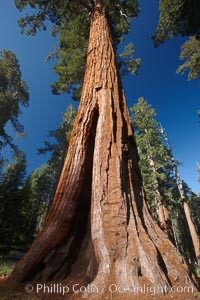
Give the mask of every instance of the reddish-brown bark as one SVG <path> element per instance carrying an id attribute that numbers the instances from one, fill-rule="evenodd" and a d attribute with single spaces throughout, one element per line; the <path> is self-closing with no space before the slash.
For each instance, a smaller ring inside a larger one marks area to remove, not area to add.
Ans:
<path id="1" fill-rule="evenodd" d="M 127 288 L 145 281 L 155 285 L 168 286 L 175 284 L 193 284 L 188 274 L 187 267 L 182 263 L 182 259 L 167 237 L 153 221 L 145 202 L 140 171 L 138 167 L 138 156 L 125 100 L 116 65 L 114 52 L 107 22 L 104 12 L 99 2 L 92 16 L 88 54 L 82 94 L 78 113 L 71 136 L 68 152 L 53 204 L 46 221 L 44 227 L 29 251 L 16 267 L 9 279 L 10 284 L 31 280 L 44 281 L 68 278 L 82 279 L 86 283 L 92 282 L 100 289 L 111 282 Z"/>
<path id="2" fill-rule="evenodd" d="M 198 265 L 199 263 L 200 265 L 200 240 L 195 227 L 192 219 L 191 212 L 189 205 L 186 199 L 183 199 L 186 201 L 183 201 L 183 206 L 186 218 L 190 232 L 193 244 L 196 257 Z"/>

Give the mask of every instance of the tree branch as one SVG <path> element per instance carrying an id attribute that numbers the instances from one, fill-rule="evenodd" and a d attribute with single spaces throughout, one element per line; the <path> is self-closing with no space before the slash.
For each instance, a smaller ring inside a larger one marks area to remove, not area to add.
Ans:
<path id="1" fill-rule="evenodd" d="M 92 7 L 91 6 L 87 4 L 85 0 L 77 0 L 76 2 L 80 4 L 90 12 L 92 11 Z"/>

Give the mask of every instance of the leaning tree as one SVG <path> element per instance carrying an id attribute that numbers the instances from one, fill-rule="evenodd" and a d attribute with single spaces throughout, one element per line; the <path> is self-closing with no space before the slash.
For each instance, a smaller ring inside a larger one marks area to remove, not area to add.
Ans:
<path id="1" fill-rule="evenodd" d="M 79 1 L 92 5 L 90 32 L 86 66 L 80 103 L 74 126 L 72 131 L 67 155 L 58 185 L 53 204 L 48 214 L 43 228 L 27 253 L 17 265 L 9 278 L 10 284 L 33 280 L 40 281 L 71 279 L 82 280 L 85 284 L 91 282 L 99 288 L 107 286 L 111 282 L 126 288 L 139 285 L 145 282 L 164 287 L 169 287 L 175 284 L 183 285 L 187 283 L 193 286 L 193 281 L 189 276 L 188 271 L 176 249 L 152 219 L 146 203 L 142 183 L 142 179 L 138 164 L 139 159 L 123 91 L 117 67 L 114 50 L 105 11 L 107 1 Z M 128 1 L 118 1 L 123 3 Z"/>

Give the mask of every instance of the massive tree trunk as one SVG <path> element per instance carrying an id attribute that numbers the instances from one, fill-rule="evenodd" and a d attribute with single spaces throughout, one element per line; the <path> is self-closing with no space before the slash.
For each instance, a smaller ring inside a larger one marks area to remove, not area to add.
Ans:
<path id="1" fill-rule="evenodd" d="M 100 289 L 111 282 L 126 287 L 136 286 L 145 282 L 168 287 L 177 283 L 183 285 L 187 283 L 193 285 L 187 270 L 175 248 L 168 239 L 166 235 L 153 221 L 146 204 L 143 191 L 141 174 L 138 165 L 138 156 L 125 100 L 116 65 L 114 52 L 107 22 L 101 3 L 98 1 L 92 16 L 88 54 L 82 94 L 78 113 L 71 136 L 67 155 L 53 204 L 42 230 L 28 252 L 18 264 L 9 278 L 11 284 L 31 280 L 44 281 L 68 278 L 83 279 L 85 283 L 93 282 Z"/>

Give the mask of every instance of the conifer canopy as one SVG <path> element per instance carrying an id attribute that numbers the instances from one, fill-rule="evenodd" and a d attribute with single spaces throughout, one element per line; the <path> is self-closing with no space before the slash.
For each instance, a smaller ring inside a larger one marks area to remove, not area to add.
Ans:
<path id="1" fill-rule="evenodd" d="M 28 35 L 35 35 L 38 30 L 46 30 L 49 20 L 52 26 L 51 28 L 53 36 L 58 36 L 59 42 L 59 46 L 54 48 L 53 52 L 47 57 L 47 61 L 53 58 L 57 58 L 57 62 L 53 69 L 58 75 L 58 81 L 52 84 L 52 93 L 57 94 L 67 92 L 72 94 L 74 100 L 79 100 L 82 87 L 82 82 L 84 74 L 89 34 L 90 18 L 94 9 L 96 1 L 90 0 L 73 1 L 63 0 L 15 0 L 16 7 L 21 11 L 26 8 L 30 12 L 24 17 L 20 18 L 19 23 L 22 32 Z M 139 11 L 137 0 L 132 1 L 128 0 L 119 1 L 103 0 L 102 3 L 104 7 L 110 27 L 115 50 L 117 50 L 117 46 L 124 41 L 124 35 L 130 32 L 131 19 L 136 17 Z M 123 74 L 130 72 L 134 74 L 136 73 L 141 60 L 134 58 L 134 49 L 131 43 L 118 57 L 118 62 Z"/>

